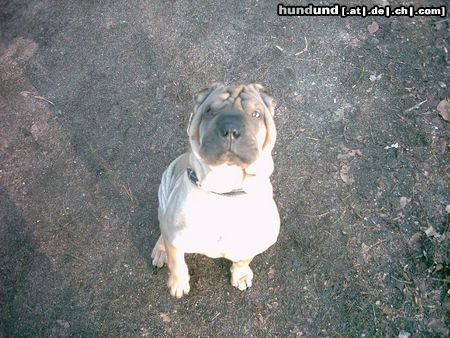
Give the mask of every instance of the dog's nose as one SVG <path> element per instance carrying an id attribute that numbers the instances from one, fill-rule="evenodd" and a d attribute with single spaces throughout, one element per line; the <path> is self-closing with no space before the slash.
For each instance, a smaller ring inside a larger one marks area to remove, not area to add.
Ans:
<path id="1" fill-rule="evenodd" d="M 222 137 L 227 138 L 233 139 L 237 139 L 240 137 L 241 133 L 240 129 L 238 125 L 238 124 L 233 121 L 229 120 L 222 122 L 219 127 L 219 131 Z"/>

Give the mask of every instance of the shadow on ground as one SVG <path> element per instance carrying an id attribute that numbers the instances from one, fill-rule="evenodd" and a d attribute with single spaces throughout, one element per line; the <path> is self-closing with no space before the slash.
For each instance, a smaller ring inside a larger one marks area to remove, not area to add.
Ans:
<path id="1" fill-rule="evenodd" d="M 180 0 L 164 2 L 1 1 L 0 80 L 0 335 L 5 336 L 176 336 L 447 336 L 449 328 L 448 123 L 438 114 L 437 105 L 449 97 L 449 21 L 439 17 L 346 18 L 326 17 L 277 17 L 276 2 L 251 0 L 233 3 Z M 149 255 L 157 236 L 157 190 L 163 169 L 187 147 L 185 132 L 194 92 L 217 80 L 224 83 L 262 81 L 279 103 L 276 114 L 279 136 L 274 155 L 277 168 L 272 178 L 283 224 L 278 243 L 254 260 L 255 283 L 251 290 L 242 293 L 229 286 L 229 262 L 193 255 L 188 257 L 192 283 L 190 296 L 177 301 L 170 298 L 165 286 L 168 270 L 152 268 Z M 429 2 L 411 1 L 416 8 Z M 388 2 L 372 0 L 370 6 Z M 389 0 L 392 7 L 403 3 Z"/>

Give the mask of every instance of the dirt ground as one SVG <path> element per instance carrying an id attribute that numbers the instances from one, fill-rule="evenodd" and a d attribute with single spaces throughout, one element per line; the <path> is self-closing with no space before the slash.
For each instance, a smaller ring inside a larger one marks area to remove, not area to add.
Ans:
<path id="1" fill-rule="evenodd" d="M 1 0 L 0 11 L 0 336 L 145 336 L 172 336 L 443 337 L 449 334 L 450 323 L 448 122 L 442 117 L 448 114 L 450 21 L 441 17 L 277 17 L 275 1 L 133 1 Z M 186 127 L 195 92 L 214 82 L 262 82 L 277 100 L 276 119 L 279 135 L 274 154 L 276 169 L 272 177 L 283 226 L 277 243 L 251 263 L 255 274 L 254 287 L 243 293 L 230 286 L 229 262 L 190 254 L 187 258 L 191 276 L 191 293 L 180 301 L 171 298 L 166 287 L 167 270 L 151 267 L 150 251 L 158 236 L 157 191 L 163 169 L 187 147 Z M 431 4 L 427 1 L 389 1 L 391 6 Z M 371 6 L 389 3 L 385 0 L 352 2 Z M 446 4 L 446 0 L 435 0 L 434 6 Z"/>

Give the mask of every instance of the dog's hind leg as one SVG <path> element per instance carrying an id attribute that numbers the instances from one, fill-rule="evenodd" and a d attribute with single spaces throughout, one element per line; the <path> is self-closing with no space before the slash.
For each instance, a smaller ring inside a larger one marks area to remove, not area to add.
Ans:
<path id="1" fill-rule="evenodd" d="M 252 261 L 253 257 L 251 258 L 239 261 L 233 263 L 231 267 L 231 284 L 235 287 L 242 291 L 252 286 L 253 272 L 249 266 L 250 262 Z"/>
<path id="2" fill-rule="evenodd" d="M 170 273 L 168 282 L 168 286 L 170 290 L 171 295 L 177 298 L 181 298 L 184 294 L 188 294 L 190 290 L 189 279 L 190 279 L 187 266 L 184 257 L 184 252 L 178 249 L 173 246 L 166 240 L 164 240 L 165 248 L 167 256 L 167 262 Z"/>
<path id="3" fill-rule="evenodd" d="M 160 235 L 152 251 L 151 256 L 153 260 L 152 259 L 152 264 L 160 268 L 166 263 L 167 263 L 167 258 L 166 251 L 163 238 L 162 235 Z"/>

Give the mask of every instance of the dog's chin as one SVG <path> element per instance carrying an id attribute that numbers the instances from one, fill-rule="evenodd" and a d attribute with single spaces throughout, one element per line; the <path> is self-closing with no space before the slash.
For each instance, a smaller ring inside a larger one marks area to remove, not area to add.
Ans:
<path id="1" fill-rule="evenodd" d="M 258 149 L 250 149 L 247 147 L 241 151 L 237 146 L 234 150 L 233 147 L 230 149 L 216 149 L 213 151 L 207 148 L 200 147 L 199 155 L 207 165 L 212 167 L 224 165 L 234 166 L 239 167 L 244 170 L 257 160 L 260 155 Z"/>
<path id="2" fill-rule="evenodd" d="M 241 156 L 231 151 L 226 151 L 226 152 L 219 154 L 208 159 L 205 160 L 209 167 L 228 166 L 238 167 L 244 170 L 250 165 L 254 162 L 243 156 Z"/>
<path id="3" fill-rule="evenodd" d="M 229 165 L 224 163 L 224 164 L 212 166 L 209 166 L 209 171 L 203 179 L 201 183 L 202 188 L 206 190 L 211 191 L 218 193 L 222 193 L 229 192 L 233 190 L 241 189 L 245 175 L 245 171 L 238 166 L 234 165 Z"/>

